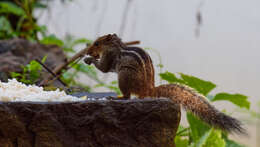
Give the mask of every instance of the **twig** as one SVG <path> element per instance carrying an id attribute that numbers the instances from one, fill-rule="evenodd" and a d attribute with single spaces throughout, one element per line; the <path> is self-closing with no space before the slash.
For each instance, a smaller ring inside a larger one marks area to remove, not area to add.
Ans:
<path id="1" fill-rule="evenodd" d="M 56 75 L 57 76 L 52 79 L 46 82 L 46 86 L 47 85 L 58 79 L 62 76 L 63 73 L 58 73 L 60 74 Z M 82 57 L 78 58 L 72 65 L 69 66 L 71 67 L 67 67 L 66 70 L 69 70 L 70 69 L 82 59 Z"/>
<path id="2" fill-rule="evenodd" d="M 38 59 L 35 59 L 35 61 L 36 61 L 40 64 L 51 74 L 52 74 L 53 77 L 57 77 L 58 81 L 64 86 L 66 87 L 67 86 L 66 83 L 65 83 L 58 77 L 57 76 L 55 73 L 54 74 L 50 68 L 49 68 L 43 63 Z"/>
<path id="3" fill-rule="evenodd" d="M 140 44 L 140 41 L 136 40 L 138 41 L 133 41 L 123 43 L 126 45 L 131 45 Z"/>
<path id="4" fill-rule="evenodd" d="M 63 73 L 58 74 L 57 76 L 52 79 L 47 81 L 46 84 L 42 84 L 45 85 L 47 85 L 54 82 L 55 80 L 59 79 L 62 74 Z"/>
<path id="5" fill-rule="evenodd" d="M 86 53 L 88 48 L 86 48 L 77 53 L 72 57 L 69 59 L 64 63 L 59 66 L 56 67 L 53 72 L 55 75 L 60 74 L 60 73 L 62 70 L 63 69 L 64 69 L 72 62 L 79 58 L 84 56 Z M 39 84 L 41 85 L 45 85 L 51 77 L 50 76 L 48 77 Z"/>

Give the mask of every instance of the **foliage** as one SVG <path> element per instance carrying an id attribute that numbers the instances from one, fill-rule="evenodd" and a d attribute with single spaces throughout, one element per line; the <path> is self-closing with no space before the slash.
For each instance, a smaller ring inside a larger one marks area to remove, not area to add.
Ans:
<path id="1" fill-rule="evenodd" d="M 14 0 L 16 1 L 4 1 L 0 2 L 0 14 L 2 19 L 1 19 L 0 23 L 5 24 L 5 29 L 1 29 L 0 32 L 0 39 L 6 39 L 16 37 L 22 37 L 31 40 L 37 40 L 37 32 L 41 31 L 42 27 L 37 25 L 35 20 L 32 14 L 34 7 L 37 2 L 37 1 L 21 0 L 23 1 Z"/>
<path id="2" fill-rule="evenodd" d="M 175 140 L 177 146 L 180 145 L 183 147 L 225 147 L 243 147 L 241 145 L 232 140 L 228 139 L 228 136 L 226 132 L 222 132 L 221 130 L 217 130 L 213 128 L 211 128 L 202 121 L 197 118 L 190 113 L 187 113 L 187 118 L 189 125 L 189 127 L 180 126 L 177 133 Z M 168 72 L 160 73 L 160 77 L 164 80 L 168 81 L 170 83 L 176 83 L 185 84 L 193 88 L 208 98 L 211 102 L 218 101 L 228 101 L 232 103 L 240 108 L 245 108 L 243 109 L 249 110 L 250 106 L 250 102 L 248 101 L 248 97 L 241 94 L 237 94 L 219 93 L 214 96 L 208 94 L 217 86 L 214 83 L 200 79 L 196 77 L 180 73 L 178 75 Z"/>
<path id="3" fill-rule="evenodd" d="M 226 100 L 230 101 L 231 102 L 236 105 L 240 106 L 241 108 L 243 107 L 247 109 L 251 108 L 250 107 L 250 102 L 248 102 L 247 98 L 248 97 L 240 94 L 233 94 L 223 93 L 219 93 L 212 99 L 211 100 L 211 101 Z"/>
<path id="4" fill-rule="evenodd" d="M 12 78 L 16 78 L 17 80 L 26 84 L 35 84 L 39 79 L 41 75 L 42 68 L 40 64 L 37 61 L 33 60 L 27 65 L 22 67 L 23 71 L 22 73 L 15 72 L 11 72 L 11 76 Z M 40 61 L 44 63 L 46 60 L 47 56 L 46 56 L 41 60 L 43 61 Z"/>
<path id="5" fill-rule="evenodd" d="M 17 37 L 24 38 L 32 41 L 36 41 L 42 44 L 51 45 L 56 45 L 64 49 L 65 53 L 75 53 L 74 48 L 82 44 L 89 44 L 93 42 L 88 39 L 84 38 L 80 38 L 76 39 L 71 35 L 67 35 L 64 40 L 61 39 L 52 34 L 47 35 L 47 30 L 46 26 L 41 26 L 37 24 L 37 19 L 33 17 L 33 12 L 37 9 L 46 9 L 48 6 L 48 0 L 44 1 L 40 0 L 8 0 L 0 2 L 0 39 L 8 39 Z M 91 90 L 89 86 L 84 84 L 80 83 L 76 80 L 80 74 L 88 75 L 87 76 L 98 83 L 93 87 L 105 87 L 120 93 L 114 81 L 108 84 L 98 78 L 96 69 L 92 66 L 87 65 L 80 63 L 72 63 L 70 66 L 74 69 L 64 72 L 61 78 L 64 82 L 70 86 L 77 86 L 84 87 L 87 91 Z M 33 60 L 27 65 L 22 67 L 23 73 L 18 73 L 14 72 L 10 74 L 12 78 L 16 78 L 20 81 L 27 84 L 34 84 L 38 81 L 41 74 L 42 67 L 39 63 Z M 40 35 L 43 38 L 38 39 Z M 68 0 L 66 1 L 72 1 Z"/>
<path id="6" fill-rule="evenodd" d="M 3 0 L 5 1 L 0 1 L 0 39 L 7 39 L 17 37 L 25 38 L 29 40 L 36 41 L 38 41 L 40 35 L 44 37 L 46 36 L 46 26 L 42 26 L 37 24 L 37 20 L 33 15 L 34 11 L 37 9 L 45 9 L 49 6 L 47 5 L 49 0 Z"/>
<path id="7" fill-rule="evenodd" d="M 48 44 L 54 45 L 58 45 L 56 46 L 62 47 L 64 45 L 63 41 L 55 36 L 56 35 L 50 34 L 52 35 L 49 35 L 45 37 L 41 40 L 40 41 L 41 44 L 50 45 Z"/>

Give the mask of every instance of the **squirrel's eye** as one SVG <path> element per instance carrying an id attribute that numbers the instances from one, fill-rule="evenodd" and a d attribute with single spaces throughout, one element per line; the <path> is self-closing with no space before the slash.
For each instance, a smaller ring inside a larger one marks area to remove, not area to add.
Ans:
<path id="1" fill-rule="evenodd" d="M 98 46 L 98 42 L 95 42 L 94 45 L 97 46 Z"/>

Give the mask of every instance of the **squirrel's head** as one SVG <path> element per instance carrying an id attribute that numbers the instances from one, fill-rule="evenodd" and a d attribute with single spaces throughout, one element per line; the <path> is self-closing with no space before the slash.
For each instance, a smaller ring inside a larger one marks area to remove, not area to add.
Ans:
<path id="1" fill-rule="evenodd" d="M 124 43 L 122 43 L 120 38 L 115 34 L 107 34 L 109 35 L 105 35 L 100 37 L 93 42 L 90 46 L 89 48 L 88 46 L 87 52 L 86 54 L 91 56 L 97 59 L 99 59 L 105 50 L 117 47 L 118 46 L 120 46 Z"/>

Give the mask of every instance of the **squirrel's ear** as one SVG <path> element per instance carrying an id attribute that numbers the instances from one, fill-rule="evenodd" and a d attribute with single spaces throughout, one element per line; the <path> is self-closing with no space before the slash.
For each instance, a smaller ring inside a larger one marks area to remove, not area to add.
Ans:
<path id="1" fill-rule="evenodd" d="M 117 36 L 115 33 L 111 35 L 114 37 L 118 37 Z"/>

